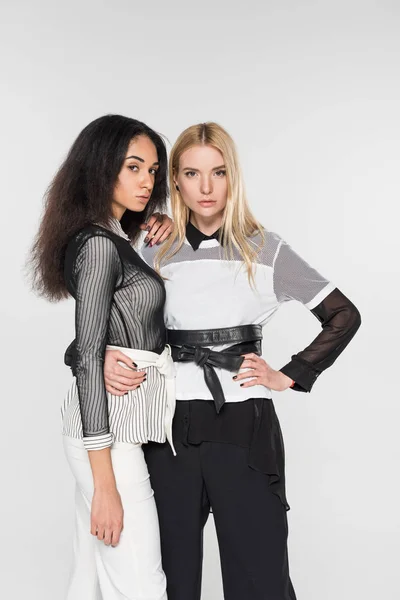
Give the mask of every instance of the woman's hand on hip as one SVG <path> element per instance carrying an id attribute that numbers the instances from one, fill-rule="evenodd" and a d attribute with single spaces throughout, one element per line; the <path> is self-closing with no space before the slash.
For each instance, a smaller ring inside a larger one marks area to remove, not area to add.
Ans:
<path id="1" fill-rule="evenodd" d="M 146 378 L 146 371 L 136 371 L 136 364 L 128 357 L 119 350 L 106 350 L 104 365 L 104 378 L 106 390 L 110 393 L 117 396 L 121 396 L 127 393 L 128 391 L 137 389 Z M 120 363 L 124 365 L 123 367 Z"/>
<path id="2" fill-rule="evenodd" d="M 244 355 L 245 360 L 242 364 L 239 374 L 233 377 L 234 381 L 240 382 L 241 387 L 245 388 L 257 385 L 263 385 L 268 388 L 275 391 L 283 391 L 289 388 L 292 384 L 292 379 L 288 377 L 280 371 L 277 371 L 273 369 L 267 364 L 265 360 L 253 353 Z M 246 368 L 246 371 L 241 371 Z"/>
<path id="3" fill-rule="evenodd" d="M 119 542 L 121 532 L 123 528 L 123 508 L 119 492 L 115 486 L 109 486 L 106 488 L 97 489 L 95 488 L 91 508 L 91 534 L 97 537 L 98 540 L 103 541 L 105 545 L 115 547 Z"/>

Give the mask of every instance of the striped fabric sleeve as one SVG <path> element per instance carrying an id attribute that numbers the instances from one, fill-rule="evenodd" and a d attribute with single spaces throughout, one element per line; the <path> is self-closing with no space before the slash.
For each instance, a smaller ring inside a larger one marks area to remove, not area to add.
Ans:
<path id="1" fill-rule="evenodd" d="M 320 374 L 334 363 L 354 336 L 361 323 L 360 313 L 353 303 L 328 281 L 296 254 L 286 243 L 282 242 L 278 249 L 274 265 L 274 290 L 279 302 L 295 299 L 303 303 L 321 323 L 322 330 L 316 338 L 303 350 L 292 356 L 290 362 L 280 369 L 286 375 L 295 382 L 292 389 L 296 391 L 309 392 Z"/>
<path id="2" fill-rule="evenodd" d="M 84 445 L 88 450 L 105 448 L 112 445 L 113 437 L 109 430 L 107 399 L 103 376 L 103 367 L 111 305 L 118 278 L 121 271 L 120 259 L 116 246 L 109 238 L 102 236 L 92 236 L 82 247 L 75 261 L 76 299 L 75 319 L 76 333 L 76 378 L 82 423 Z"/>

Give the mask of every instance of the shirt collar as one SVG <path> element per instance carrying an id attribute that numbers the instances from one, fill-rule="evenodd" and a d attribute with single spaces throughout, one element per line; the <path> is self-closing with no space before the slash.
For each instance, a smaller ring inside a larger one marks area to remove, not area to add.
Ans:
<path id="1" fill-rule="evenodd" d="M 119 236 L 128 241 L 130 241 L 130 239 L 128 235 L 123 230 L 119 220 L 117 218 L 113 217 L 109 220 L 108 226 L 107 228 L 115 234 Z"/>
<path id="2" fill-rule="evenodd" d="M 210 240 L 215 239 L 219 241 L 220 228 L 211 235 L 205 235 L 198 229 L 189 221 L 186 227 L 186 237 L 188 241 L 192 247 L 195 252 L 198 249 L 201 243 L 206 240 Z"/>

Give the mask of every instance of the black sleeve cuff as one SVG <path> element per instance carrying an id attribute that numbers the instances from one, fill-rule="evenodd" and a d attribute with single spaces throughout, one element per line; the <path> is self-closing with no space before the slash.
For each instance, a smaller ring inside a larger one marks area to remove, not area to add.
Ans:
<path id="1" fill-rule="evenodd" d="M 303 392 L 310 392 L 316 380 L 320 374 L 311 364 L 301 359 L 294 355 L 289 363 L 279 370 L 292 379 L 295 383 L 291 389 Z"/>
<path id="2" fill-rule="evenodd" d="M 64 356 L 64 363 L 65 365 L 70 367 L 74 374 L 75 369 L 76 359 L 76 342 L 77 341 L 73 340 L 66 350 Z"/>

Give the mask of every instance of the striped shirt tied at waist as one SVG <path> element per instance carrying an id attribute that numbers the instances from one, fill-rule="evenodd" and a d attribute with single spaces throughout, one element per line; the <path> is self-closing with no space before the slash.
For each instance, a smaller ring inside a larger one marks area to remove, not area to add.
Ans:
<path id="1" fill-rule="evenodd" d="M 162 443 L 168 440 L 174 455 L 176 455 L 172 437 L 172 423 L 175 410 L 176 397 L 175 382 L 175 370 L 170 346 L 166 345 L 162 353 L 158 354 L 154 352 L 107 345 L 106 350 L 118 350 L 135 362 L 138 370 L 146 370 L 147 376 L 146 380 L 136 390 L 130 390 L 122 396 L 117 396 L 107 392 L 109 424 L 109 432 L 105 432 L 103 436 L 95 435 L 92 443 L 88 434 L 83 435 L 78 392 L 75 376 L 65 399 L 62 409 L 63 434 L 68 436 L 83 439 L 86 450 L 93 450 L 104 445 L 105 438 L 110 438 L 110 442 L 145 443 L 152 441 Z M 128 369 L 124 363 L 118 361 L 121 366 Z"/>
<path id="2" fill-rule="evenodd" d="M 225 401 L 223 389 L 215 368 L 224 369 L 233 372 L 239 371 L 244 360 L 243 355 L 249 353 L 261 354 L 262 330 L 261 325 L 244 325 L 242 326 L 204 330 L 167 330 L 167 339 L 172 349 L 173 360 L 177 362 L 194 362 L 203 369 L 205 382 L 212 395 L 217 413 L 219 413 Z M 227 345 L 232 344 L 231 346 L 220 351 L 213 350 L 207 346 Z"/>

